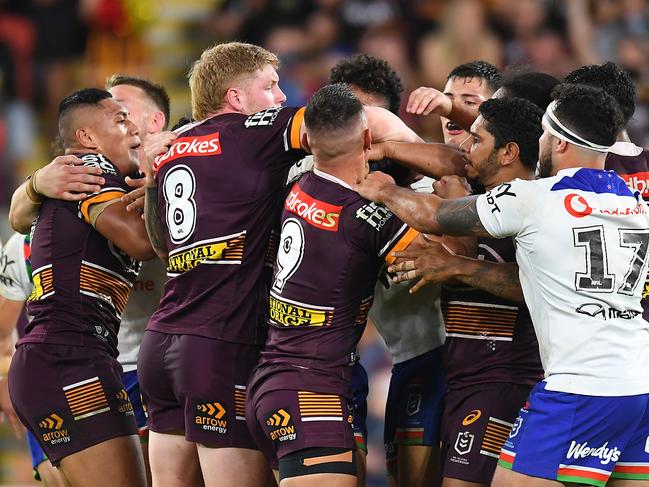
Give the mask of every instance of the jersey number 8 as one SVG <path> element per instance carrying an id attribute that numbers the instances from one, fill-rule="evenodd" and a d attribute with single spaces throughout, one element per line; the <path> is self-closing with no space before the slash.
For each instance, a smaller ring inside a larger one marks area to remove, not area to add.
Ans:
<path id="1" fill-rule="evenodd" d="M 165 200 L 167 209 L 166 214 L 166 221 L 170 237 L 174 244 L 180 244 L 188 240 L 194 231 L 196 222 L 196 204 L 193 198 L 196 186 L 194 174 L 188 166 L 184 165 L 179 165 L 172 168 L 165 176 L 163 186 Z"/>

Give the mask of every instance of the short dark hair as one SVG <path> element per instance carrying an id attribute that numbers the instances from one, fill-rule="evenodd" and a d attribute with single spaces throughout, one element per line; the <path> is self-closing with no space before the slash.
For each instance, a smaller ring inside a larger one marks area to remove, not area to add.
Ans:
<path id="1" fill-rule="evenodd" d="M 558 79 L 548 74 L 539 72 L 528 72 L 515 75 L 504 80 L 502 86 L 507 92 L 507 96 L 522 98 L 530 101 L 543 110 L 545 110 L 552 100 L 551 94 L 554 87 L 560 83 Z"/>
<path id="2" fill-rule="evenodd" d="M 165 116 L 165 122 L 164 127 L 168 127 L 170 116 L 170 100 L 165 88 L 161 85 L 146 79 L 138 77 L 121 74 L 115 74 L 106 79 L 106 88 L 108 89 L 120 85 L 127 85 L 136 87 L 142 89 L 156 106 Z"/>
<path id="3" fill-rule="evenodd" d="M 471 78 L 480 78 L 484 80 L 492 91 L 496 91 L 502 84 L 503 78 L 501 73 L 495 66 L 485 61 L 478 60 L 462 64 L 454 68 L 448 75 L 447 80 L 454 78 L 468 79 Z"/>
<path id="4" fill-rule="evenodd" d="M 104 90 L 93 88 L 87 88 L 78 90 L 67 96 L 60 102 L 59 106 L 58 119 L 59 137 L 61 145 L 65 148 L 69 147 L 72 143 L 71 134 L 68 133 L 71 117 L 69 116 L 73 110 L 83 107 L 97 107 L 103 99 L 112 98 L 111 92 Z"/>
<path id="5" fill-rule="evenodd" d="M 513 141 L 518 145 L 521 162 L 528 168 L 534 168 L 537 164 L 539 149 L 539 139 L 543 132 L 541 121 L 544 112 L 533 103 L 525 99 L 513 97 L 515 98 L 488 99 L 480 105 L 479 112 L 485 122 L 485 129 L 494 136 L 495 141 L 494 148 L 498 149 Z"/>
<path id="6" fill-rule="evenodd" d="M 312 131 L 334 131 L 346 127 L 349 122 L 363 111 L 363 106 L 359 100 L 345 83 L 337 83 L 323 86 L 316 92 L 307 105 L 304 116 L 304 120 L 307 130 Z"/>
<path id="7" fill-rule="evenodd" d="M 403 85 L 399 76 L 389 65 L 386 61 L 379 59 L 367 54 L 361 54 L 340 61 L 330 70 L 330 83 L 345 83 L 357 86 L 365 92 L 381 95 L 387 99 L 390 112 L 397 113 L 400 107 L 403 90 Z"/>
<path id="8" fill-rule="evenodd" d="M 553 90 L 553 98 L 557 102 L 554 112 L 561 123 L 581 137 L 596 144 L 608 146 L 615 144 L 617 136 L 624 126 L 624 118 L 620 109 L 614 98 L 601 89 L 586 85 L 580 84 L 562 83 Z"/>
<path id="9" fill-rule="evenodd" d="M 636 100 L 636 92 L 634 84 L 629 74 L 623 69 L 613 62 L 608 62 L 601 65 L 589 65 L 583 66 L 573 71 L 566 76 L 565 83 L 581 84 L 595 87 L 603 90 L 615 99 L 619 106 L 623 116 L 625 125 L 629 122 L 635 110 Z"/>

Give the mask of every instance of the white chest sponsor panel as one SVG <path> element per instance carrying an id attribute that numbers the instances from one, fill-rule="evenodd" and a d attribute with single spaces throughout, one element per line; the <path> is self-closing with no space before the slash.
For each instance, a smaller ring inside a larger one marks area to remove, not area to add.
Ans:
<path id="1" fill-rule="evenodd" d="M 647 271 L 647 255 L 649 248 L 649 214 L 646 204 L 629 190 L 624 181 L 613 172 L 579 168 L 562 170 L 554 177 L 533 181 L 516 180 L 498 187 L 478 199 L 478 213 L 485 228 L 493 237 L 515 236 L 516 253 L 524 295 L 532 316 L 546 375 L 547 389 L 582 394 L 601 396 L 633 395 L 649 392 L 649 378 L 646 373 L 649 363 L 649 324 L 641 318 L 640 298 Z"/>

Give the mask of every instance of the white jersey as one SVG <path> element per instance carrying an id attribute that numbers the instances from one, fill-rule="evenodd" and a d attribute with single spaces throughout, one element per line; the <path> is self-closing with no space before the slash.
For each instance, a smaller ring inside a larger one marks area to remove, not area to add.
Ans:
<path id="1" fill-rule="evenodd" d="M 26 236 L 16 233 L 9 239 L 0 252 L 0 295 L 9 300 L 22 302 L 26 301 L 33 287 L 28 266 L 28 261 L 25 255 L 25 248 L 29 245 L 25 243 Z"/>
<path id="2" fill-rule="evenodd" d="M 140 271 L 132 289 L 127 305 L 123 313 L 118 334 L 118 348 L 119 354 L 118 359 L 125 372 L 136 370 L 139 350 L 144 331 L 151 316 L 158 308 L 166 277 L 166 271 L 164 265 L 158 258 L 149 261 L 143 262 Z"/>
<path id="3" fill-rule="evenodd" d="M 428 285 L 413 295 L 408 292 L 414 282 L 407 282 L 396 284 L 390 281 L 390 286 L 387 290 L 380 281 L 375 288 L 374 300 L 369 316 L 388 347 L 394 364 L 400 363 L 428 352 L 443 345 L 445 337 L 444 324 L 440 306 L 441 285 Z M 417 192 L 431 193 L 433 179 L 425 177 L 412 184 L 411 188 Z"/>
<path id="4" fill-rule="evenodd" d="M 298 176 L 312 170 L 314 166 L 314 159 L 312 155 L 307 155 L 302 159 L 297 162 L 290 168 L 287 179 L 287 184 L 289 183 Z"/>
<path id="5" fill-rule="evenodd" d="M 615 172 L 582 168 L 561 170 L 556 176 L 534 181 L 516 180 L 499 186 L 477 199 L 478 214 L 486 230 L 495 238 L 514 236 L 523 292 L 533 320 L 546 377 L 546 389 L 593 396 L 619 396 L 649 393 L 649 323 L 642 319 L 640 300 L 647 269 L 647 253 L 649 246 L 649 209 L 638 194 L 634 194 Z"/>

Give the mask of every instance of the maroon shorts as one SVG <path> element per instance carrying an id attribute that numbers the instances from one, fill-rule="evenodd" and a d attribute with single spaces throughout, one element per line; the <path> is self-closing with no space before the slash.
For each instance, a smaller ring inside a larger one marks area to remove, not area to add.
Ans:
<path id="1" fill-rule="evenodd" d="M 18 415 L 25 426 L 34 435 L 52 463 L 56 465 L 65 457 L 112 438 L 138 434 L 132 406 L 122 383 L 122 369 L 117 360 L 101 349 L 84 347 L 38 343 L 27 343 L 19 346 L 12 360 L 9 376 L 9 385 L 11 400 Z"/>
<path id="2" fill-rule="evenodd" d="M 146 330 L 140 349 L 138 363 L 138 375 L 143 398 L 147 408 L 149 430 L 161 433 L 184 433 L 186 439 L 210 447 L 228 447 L 257 449 L 248 431 L 245 418 L 245 401 L 248 378 L 259 358 L 260 346 L 244 345 L 191 335 L 175 335 Z"/>
<path id="3" fill-rule="evenodd" d="M 442 444 L 443 476 L 460 480 L 490 485 L 502 446 L 505 441 L 521 407 L 525 404 L 532 387 L 505 383 L 489 383 L 448 391 L 445 400 L 442 418 Z"/>
<path id="4" fill-rule="evenodd" d="M 254 373 L 250 383 L 250 396 L 246 406 L 248 426 L 258 447 L 264 454 L 272 469 L 278 470 L 278 460 L 293 452 L 312 447 L 335 447 L 356 450 L 356 444 L 352 426 L 353 418 L 348 400 L 339 395 L 317 393 L 306 390 L 289 390 L 278 388 L 282 385 L 281 372 L 257 381 Z"/>

